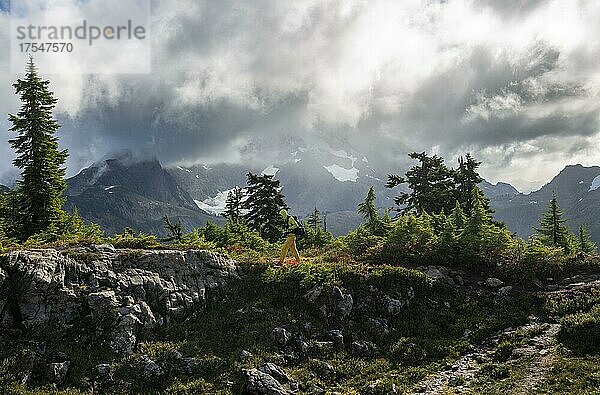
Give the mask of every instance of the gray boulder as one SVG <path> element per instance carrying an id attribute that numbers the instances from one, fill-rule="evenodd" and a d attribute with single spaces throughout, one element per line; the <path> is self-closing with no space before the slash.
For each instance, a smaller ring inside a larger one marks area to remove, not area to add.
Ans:
<path id="1" fill-rule="evenodd" d="M 504 284 L 504 282 L 502 280 L 495 278 L 492 277 L 485 280 L 485 285 L 492 288 L 499 288 L 503 286 Z"/>
<path id="2" fill-rule="evenodd" d="M 344 318 L 348 317 L 352 311 L 353 305 L 353 299 L 351 294 L 344 294 L 339 287 L 335 286 L 332 290 L 332 298 L 334 302 L 336 308 L 340 315 Z"/>
<path id="3" fill-rule="evenodd" d="M 352 353 L 360 357 L 365 358 L 369 358 L 375 356 L 375 348 L 373 344 L 369 342 L 365 341 L 354 341 L 351 346 Z"/>
<path id="4" fill-rule="evenodd" d="M 45 377 L 50 383 L 61 384 L 65 379 L 68 373 L 70 365 L 70 361 L 66 361 L 62 362 L 56 363 L 51 363 L 47 364 L 44 373 Z"/>
<path id="5" fill-rule="evenodd" d="M 291 381 L 290 377 L 286 374 L 284 370 L 278 366 L 272 363 L 267 363 L 258 369 L 264 373 L 268 374 L 277 380 L 281 384 L 285 384 Z"/>
<path id="6" fill-rule="evenodd" d="M 292 393 L 286 389 L 272 376 L 257 369 L 250 369 L 244 371 L 246 378 L 244 389 L 245 393 L 253 395 L 287 395 Z"/>
<path id="7" fill-rule="evenodd" d="M 291 335 L 289 331 L 288 332 L 285 328 L 279 327 L 275 327 L 272 332 L 271 335 L 276 344 L 280 347 L 285 347 L 288 343 L 291 338 Z"/>
<path id="8" fill-rule="evenodd" d="M 164 370 L 155 362 L 147 355 L 142 355 L 137 359 L 138 369 L 140 373 L 144 379 L 156 379 L 164 374 Z"/>

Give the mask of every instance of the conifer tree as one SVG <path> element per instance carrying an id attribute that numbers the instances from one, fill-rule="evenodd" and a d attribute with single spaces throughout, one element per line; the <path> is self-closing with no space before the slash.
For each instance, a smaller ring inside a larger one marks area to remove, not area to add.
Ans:
<path id="1" fill-rule="evenodd" d="M 581 224 L 578 230 L 578 245 L 579 251 L 590 254 L 597 252 L 597 248 L 595 243 L 590 240 L 588 230 Z"/>
<path id="2" fill-rule="evenodd" d="M 321 214 L 317 208 L 315 207 L 313 211 L 309 216 L 307 220 L 307 225 L 315 231 L 317 231 L 321 226 Z"/>
<path id="3" fill-rule="evenodd" d="M 472 207 L 470 215 L 467 221 L 467 232 L 473 235 L 477 235 L 481 233 L 486 227 L 492 225 L 492 218 L 488 212 L 485 203 L 485 199 L 480 190 L 477 187 L 472 190 Z"/>
<path id="4" fill-rule="evenodd" d="M 547 209 L 540 221 L 540 228 L 533 228 L 537 233 L 541 241 L 548 246 L 561 247 L 570 253 L 570 247 L 571 235 L 568 229 L 564 224 L 567 220 L 563 218 L 563 212 L 560 208 L 555 194 L 554 193 Z"/>
<path id="5" fill-rule="evenodd" d="M 62 206 L 64 202 L 63 193 L 66 187 L 64 166 L 67 156 L 67 150 L 59 150 L 58 141 L 55 135 L 60 126 L 51 116 L 57 100 L 49 89 L 50 82 L 39 77 L 34 61 L 30 58 L 24 79 L 18 79 L 13 86 L 20 97 L 22 104 L 20 111 L 15 115 L 9 114 L 9 120 L 13 125 L 10 131 L 18 135 L 9 141 L 16 153 L 15 166 L 21 170 L 21 177 L 17 182 L 18 197 L 16 211 L 16 236 L 23 239 L 46 229 L 63 215 Z"/>
<path id="6" fill-rule="evenodd" d="M 481 163 L 474 158 L 468 153 L 463 157 L 459 157 L 458 162 L 459 166 L 455 174 L 456 189 L 457 195 L 457 199 L 463 206 L 465 212 L 470 213 L 473 207 L 473 189 L 478 188 L 478 184 L 482 182 L 483 178 L 478 174 L 477 170 Z"/>
<path id="7" fill-rule="evenodd" d="M 466 221 L 467 219 L 461 206 L 459 202 L 457 201 L 456 200 L 455 206 L 451 213 L 449 218 L 452 222 L 454 227 L 457 231 L 461 231 L 465 229 L 466 225 Z"/>
<path id="8" fill-rule="evenodd" d="M 244 189 L 239 187 L 235 187 L 232 191 L 229 192 L 226 201 L 225 211 L 223 215 L 234 222 L 239 220 L 242 215 L 242 205 L 245 194 Z"/>
<path id="9" fill-rule="evenodd" d="M 167 238 L 163 240 L 168 242 L 173 241 L 181 242 L 183 238 L 184 234 L 184 229 L 179 219 L 176 223 L 173 223 L 167 215 L 164 215 L 163 220 L 166 229 L 168 234 Z"/>
<path id="10" fill-rule="evenodd" d="M 379 216 L 375 204 L 376 198 L 376 194 L 373 186 L 371 186 L 364 200 L 358 206 L 358 214 L 362 214 L 366 222 L 368 227 L 372 234 L 376 233 L 379 221 Z"/>
<path id="11" fill-rule="evenodd" d="M 430 156 L 423 152 L 421 153 L 414 152 L 408 155 L 413 159 L 419 160 L 420 164 L 412 167 L 403 177 L 396 175 L 389 175 L 386 187 L 391 188 L 407 183 L 412 192 L 401 192 L 394 200 L 397 205 L 401 206 L 400 211 L 406 213 L 413 211 L 419 214 L 426 212 L 433 214 L 437 214 L 444 210 L 448 212 L 454 207 L 454 203 L 456 199 L 455 180 L 454 181 L 455 173 L 444 164 L 444 159 L 436 155 Z"/>
<path id="12" fill-rule="evenodd" d="M 243 216 L 247 221 L 250 228 L 258 232 L 262 237 L 271 242 L 275 242 L 280 238 L 285 227 L 284 221 L 280 214 L 280 210 L 287 208 L 284 198 L 280 191 L 280 182 L 271 175 L 257 175 L 250 172 L 247 175 L 246 199 L 241 206 L 248 212 Z"/>

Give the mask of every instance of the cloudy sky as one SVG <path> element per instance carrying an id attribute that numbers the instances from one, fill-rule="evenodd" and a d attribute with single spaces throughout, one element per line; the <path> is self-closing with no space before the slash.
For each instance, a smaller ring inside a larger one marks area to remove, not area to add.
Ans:
<path id="1" fill-rule="evenodd" d="M 60 130 L 61 145 L 70 149 L 69 175 L 111 152 L 129 148 L 156 155 L 165 163 L 182 163 L 256 160 L 284 151 L 300 139 L 306 142 L 326 142 L 334 148 L 355 149 L 392 170 L 405 164 L 405 152 L 424 149 L 451 158 L 468 150 L 483 161 L 482 174 L 491 181 L 509 181 L 524 192 L 543 185 L 567 164 L 600 165 L 600 39 L 600 2 L 567 0 L 412 0 L 394 1 L 258 0 L 166 1 L 152 1 L 152 73 L 145 75 L 118 74 L 94 75 L 67 73 L 48 76 L 58 99 L 57 116 L 64 127 Z M 9 55 L 0 58 L 0 114 L 15 113 L 19 104 L 11 85 L 18 76 L 10 73 Z M 9 54 L 9 1 L 0 0 L 0 50 Z M 4 180 L 11 175 L 9 135 L 8 131 L 0 141 L 0 173 Z M 0 116 L 0 131 L 10 128 L 5 116 Z M 76 0 L 53 0 L 66 6 Z"/>

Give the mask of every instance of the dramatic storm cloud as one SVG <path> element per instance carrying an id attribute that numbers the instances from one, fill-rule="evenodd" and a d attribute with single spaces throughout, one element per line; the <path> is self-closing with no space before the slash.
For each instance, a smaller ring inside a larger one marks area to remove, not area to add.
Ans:
<path id="1" fill-rule="evenodd" d="M 356 149 L 389 170 L 404 163 L 406 151 L 428 150 L 451 158 L 468 150 L 484 161 L 483 174 L 492 181 L 506 180 L 525 190 L 539 186 L 568 163 L 600 164 L 599 115 L 600 61 L 600 3 L 594 0 L 573 2 L 532 0 L 494 1 L 447 0 L 361 1 L 281 1 L 277 0 L 237 1 L 153 1 L 152 24 L 152 73 L 148 75 L 87 75 L 65 74 L 49 76 L 60 102 L 57 115 L 63 125 L 60 143 L 70 149 L 69 174 L 112 151 L 130 149 L 158 156 L 164 163 L 181 163 L 258 160 L 292 152 L 299 145 L 323 140 L 335 148 Z M 0 113 L 16 112 L 18 104 L 10 85 L 17 76 L 9 74 L 9 59 L 0 59 Z M 9 16 L 5 0 L 0 0 L 0 47 L 8 54 Z M 0 142 L 0 153 L 9 159 L 8 132 Z M 7 159 L 0 168 L 6 176 L 11 170 Z M 9 123 L 0 119 L 0 126 L 6 131 Z"/>

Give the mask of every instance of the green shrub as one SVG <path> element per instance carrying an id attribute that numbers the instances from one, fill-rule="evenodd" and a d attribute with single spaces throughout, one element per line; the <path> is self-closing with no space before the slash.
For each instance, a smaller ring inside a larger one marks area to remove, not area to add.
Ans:
<path id="1" fill-rule="evenodd" d="M 500 362 L 504 362 L 508 360 L 511 356 L 513 351 L 516 347 L 515 343 L 510 341 L 504 341 L 499 343 L 494 352 L 493 356 L 494 360 Z"/>
<path id="2" fill-rule="evenodd" d="M 426 214 L 419 216 L 408 214 L 400 217 L 394 222 L 393 226 L 385 240 L 381 253 L 385 260 L 401 263 L 412 262 L 427 260 L 435 249 L 437 244 L 437 238 L 430 219 L 431 217 Z"/>
<path id="3" fill-rule="evenodd" d="M 193 231 L 193 232 L 183 235 L 179 242 L 175 244 L 176 247 L 188 249 L 213 250 L 217 249 L 217 245 L 213 242 L 207 241 L 201 233 L 197 230 Z"/>
<path id="4" fill-rule="evenodd" d="M 108 240 L 115 248 L 148 249 L 159 247 L 160 245 L 155 235 L 147 235 L 141 232 L 136 236 L 131 228 L 125 228 L 123 232 L 114 236 Z"/>
<path id="5" fill-rule="evenodd" d="M 427 357 L 427 353 L 414 339 L 406 338 L 401 338 L 390 347 L 390 357 L 392 361 L 403 365 L 414 366 L 423 363 Z"/>
<path id="6" fill-rule="evenodd" d="M 237 220 L 235 221 L 229 220 L 224 227 L 219 226 L 209 221 L 204 227 L 197 229 L 198 234 L 202 236 L 207 241 L 212 243 L 220 248 L 235 248 L 236 245 L 256 251 L 265 251 L 269 249 L 270 243 L 262 238 L 259 233 L 250 229 L 243 220 Z"/>
<path id="7" fill-rule="evenodd" d="M 316 230 L 312 228 L 308 227 L 306 230 L 306 235 L 298 239 L 298 248 L 302 250 L 313 248 L 322 248 L 330 246 L 333 244 L 334 239 L 333 235 L 329 232 L 325 231 L 319 227 Z"/>
<path id="8" fill-rule="evenodd" d="M 382 245 L 384 239 L 385 238 L 373 235 L 366 227 L 362 226 L 345 236 L 339 238 L 339 245 L 346 251 L 359 259 L 367 257 L 370 255 L 370 251 L 375 248 Z"/>
<path id="9" fill-rule="evenodd" d="M 79 244 L 100 244 L 104 242 L 104 233 L 97 224 L 90 223 L 86 223 L 79 215 L 76 208 L 72 214 L 63 212 L 59 220 L 51 223 L 47 229 L 28 238 L 24 245 L 28 247 L 47 246 L 65 246 Z"/>
<path id="10" fill-rule="evenodd" d="M 544 279 L 550 277 L 556 278 L 563 270 L 567 260 L 562 248 L 548 247 L 537 240 L 533 240 L 525 246 L 522 256 L 512 265 L 508 266 L 508 275 L 515 281 L 521 282 L 524 280 L 530 280 L 534 278 Z"/>
<path id="11" fill-rule="evenodd" d="M 580 313 L 565 316 L 561 321 L 561 326 L 557 337 L 559 341 L 576 353 L 585 354 L 594 354 L 600 352 L 600 305 L 596 305 L 587 313 Z"/>

